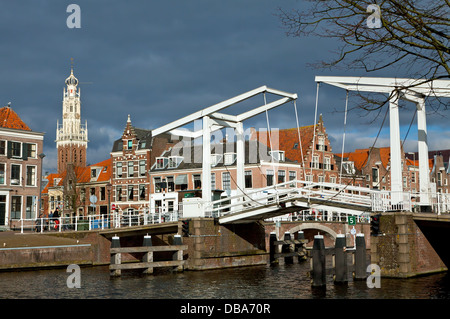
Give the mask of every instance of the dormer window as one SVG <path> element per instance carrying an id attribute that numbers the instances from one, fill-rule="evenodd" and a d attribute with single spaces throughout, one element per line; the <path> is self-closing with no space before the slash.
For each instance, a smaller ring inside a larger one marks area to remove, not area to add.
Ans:
<path id="1" fill-rule="evenodd" d="M 168 164 L 168 168 L 176 168 L 180 165 L 183 160 L 183 157 L 179 156 L 171 156 L 173 157 L 169 157 Z"/>
<path id="2" fill-rule="evenodd" d="M 211 154 L 211 166 L 213 166 L 213 167 L 217 165 L 222 159 L 222 155 L 220 154 Z"/>
<path id="3" fill-rule="evenodd" d="M 285 160 L 285 153 L 286 152 L 277 150 L 278 151 L 269 151 L 269 154 L 275 161 L 280 162 L 284 162 Z"/>
<path id="4" fill-rule="evenodd" d="M 236 161 L 236 157 L 237 157 L 236 153 L 225 153 L 224 156 L 224 165 L 231 165 Z"/>
<path id="5" fill-rule="evenodd" d="M 168 159 L 164 157 L 160 157 L 156 158 L 156 169 L 163 169 L 167 166 L 168 162 Z"/>
<path id="6" fill-rule="evenodd" d="M 132 140 L 128 140 L 127 143 L 127 149 L 130 150 L 132 149 L 132 143 L 133 141 Z"/>

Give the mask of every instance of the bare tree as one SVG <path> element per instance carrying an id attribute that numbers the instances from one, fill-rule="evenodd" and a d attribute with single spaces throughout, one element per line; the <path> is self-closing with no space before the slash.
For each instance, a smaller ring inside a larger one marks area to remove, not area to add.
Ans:
<path id="1" fill-rule="evenodd" d="M 335 56 L 329 61 L 322 61 L 310 65 L 319 68 L 335 68 L 341 66 L 354 70 L 358 69 L 368 72 L 373 72 L 381 70 L 393 70 L 402 77 L 411 77 L 423 79 L 428 81 L 450 77 L 450 68 L 449 64 L 450 54 L 449 42 L 450 34 L 450 0 L 313 0 L 309 0 L 307 10 L 290 10 L 278 9 L 278 15 L 287 35 L 296 37 L 313 36 L 336 39 L 340 45 L 335 52 Z M 380 110 L 388 99 L 379 100 L 359 94 L 358 95 L 364 102 L 359 106 L 367 111 Z M 447 109 L 448 103 L 439 102 L 439 105 Z"/>
<path id="2" fill-rule="evenodd" d="M 310 8 L 304 11 L 295 10 L 287 11 L 280 8 L 278 12 L 282 23 L 290 36 L 306 36 L 311 35 L 338 39 L 342 45 L 336 53 L 337 57 L 329 62 L 322 62 L 317 66 L 328 67 L 344 64 L 351 68 L 361 68 L 368 72 L 384 69 L 393 66 L 400 67 L 404 70 L 409 70 L 413 73 L 420 72 L 420 76 L 430 79 L 449 77 L 450 73 L 449 59 L 450 55 L 449 41 L 450 35 L 450 0 L 385 0 L 381 1 L 371 0 L 315 0 L 310 2 Z"/>

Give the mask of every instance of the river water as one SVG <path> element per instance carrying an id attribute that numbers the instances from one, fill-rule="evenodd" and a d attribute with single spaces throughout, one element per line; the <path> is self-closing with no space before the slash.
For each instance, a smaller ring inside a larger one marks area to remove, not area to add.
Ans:
<path id="1" fill-rule="evenodd" d="M 143 275 L 138 271 L 122 271 L 122 277 L 110 278 L 108 266 L 90 267 L 81 267 L 80 272 L 80 288 L 69 288 L 67 282 L 70 275 L 66 268 L 46 270 L 0 272 L 0 299 L 153 299 L 301 299 L 450 299 L 450 276 L 447 272 L 410 279 L 391 279 L 381 278 L 381 288 L 368 288 L 365 281 L 350 281 L 346 286 L 335 286 L 330 276 L 326 289 L 312 289 L 308 275 L 309 262 L 301 263 L 259 266 L 203 271 L 188 271 L 177 273 L 164 269 L 155 269 L 154 275 Z"/>

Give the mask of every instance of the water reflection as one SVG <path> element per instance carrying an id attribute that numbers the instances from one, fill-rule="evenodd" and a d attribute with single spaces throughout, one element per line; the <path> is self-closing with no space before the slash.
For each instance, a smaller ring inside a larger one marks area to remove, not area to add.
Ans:
<path id="1" fill-rule="evenodd" d="M 330 276 L 326 289 L 312 288 L 308 275 L 309 263 L 288 265 L 261 266 L 204 271 L 188 271 L 181 273 L 174 273 L 168 270 L 155 269 L 155 275 L 142 275 L 137 271 L 123 272 L 122 277 L 110 279 L 108 266 L 81 268 L 81 289 L 67 287 L 68 274 L 65 269 L 7 272 L 0 273 L 0 298 L 9 299 L 59 298 L 64 299 L 80 298 L 87 299 L 131 298 L 150 299 L 255 299 L 363 299 L 371 298 L 376 299 L 448 299 L 450 295 L 450 279 L 447 273 L 443 273 L 410 279 L 381 279 L 381 288 L 368 288 L 365 281 L 350 281 L 345 285 L 334 285 Z"/>

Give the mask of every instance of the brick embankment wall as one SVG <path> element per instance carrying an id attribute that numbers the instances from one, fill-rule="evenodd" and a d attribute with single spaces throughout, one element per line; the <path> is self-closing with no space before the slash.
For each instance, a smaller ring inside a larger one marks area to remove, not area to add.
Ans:
<path id="1" fill-rule="evenodd" d="M 404 278 L 431 273 L 445 271 L 447 268 L 413 219 L 412 213 L 398 212 L 393 213 L 383 213 L 380 219 L 380 229 L 382 234 L 379 236 L 373 236 L 371 240 L 371 262 L 380 266 L 382 276 L 387 277 L 391 277 Z"/>

